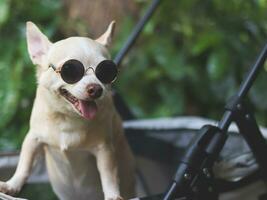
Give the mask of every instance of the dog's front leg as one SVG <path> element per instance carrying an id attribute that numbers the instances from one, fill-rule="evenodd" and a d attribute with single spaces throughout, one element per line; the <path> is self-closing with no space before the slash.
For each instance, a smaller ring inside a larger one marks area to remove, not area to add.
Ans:
<path id="1" fill-rule="evenodd" d="M 100 175 L 103 190 L 104 194 L 105 200 L 122 200 L 122 198 L 120 195 L 119 182 L 118 171 L 118 167 L 116 159 L 116 157 L 114 149 L 111 145 L 104 145 L 97 149 L 96 153 L 96 157 L 97 165 Z"/>
<path id="2" fill-rule="evenodd" d="M 6 182 L 0 182 L 0 192 L 2 192 L 8 194 L 13 195 L 19 192 L 30 174 L 33 163 L 34 157 L 37 151 L 41 145 L 33 136 L 31 133 L 28 133 L 24 139 L 22 147 L 18 164 L 16 171 L 12 178 L 10 179 Z"/>

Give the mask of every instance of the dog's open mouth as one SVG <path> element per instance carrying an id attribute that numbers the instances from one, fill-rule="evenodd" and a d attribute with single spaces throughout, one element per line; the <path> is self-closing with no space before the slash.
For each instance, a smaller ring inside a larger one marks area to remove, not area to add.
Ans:
<path id="1" fill-rule="evenodd" d="M 73 107 L 77 110 L 80 115 L 89 120 L 93 119 L 95 117 L 97 110 L 97 106 L 95 102 L 96 101 L 90 100 L 92 101 L 81 100 L 72 95 L 72 94 L 65 89 L 62 88 L 59 90 L 61 95 L 69 102 L 73 105 Z"/>

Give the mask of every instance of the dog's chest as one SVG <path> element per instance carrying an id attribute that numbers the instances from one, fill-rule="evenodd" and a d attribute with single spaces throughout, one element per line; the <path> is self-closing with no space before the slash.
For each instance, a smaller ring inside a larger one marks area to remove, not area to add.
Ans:
<path id="1" fill-rule="evenodd" d="M 61 199 L 88 199 L 88 197 L 92 197 L 92 199 L 103 199 L 100 180 L 98 171 L 96 165 L 95 157 L 93 155 L 86 151 L 72 150 L 62 151 L 56 148 L 50 147 L 45 148 L 46 157 L 46 161 L 48 173 L 52 184 L 55 191 Z"/>
<path id="2" fill-rule="evenodd" d="M 64 151 L 65 151 L 72 148 L 78 147 L 82 147 L 82 140 L 83 142 L 86 138 L 86 137 L 85 133 L 64 132 L 60 132 L 58 135 L 58 144 L 61 150 Z"/>
<path id="3" fill-rule="evenodd" d="M 78 121 L 65 119 L 63 120 L 57 120 L 56 123 L 51 124 L 47 125 L 45 129 L 38 135 L 38 139 L 42 141 L 44 143 L 58 148 L 62 150 L 63 151 L 77 149 L 84 150 L 90 148 L 90 146 L 97 144 L 97 143 L 103 132 L 102 129 L 97 126 L 93 124 L 87 124 L 82 121 L 76 120 Z"/>

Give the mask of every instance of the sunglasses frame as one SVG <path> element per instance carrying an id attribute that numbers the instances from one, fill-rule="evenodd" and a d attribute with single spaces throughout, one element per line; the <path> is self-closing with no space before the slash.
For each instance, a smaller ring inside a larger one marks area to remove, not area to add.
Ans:
<path id="1" fill-rule="evenodd" d="M 74 84 L 80 81 L 85 74 L 89 69 L 91 69 L 95 75 L 97 77 L 95 73 L 95 69 L 92 67 L 88 67 L 86 70 L 83 64 L 79 60 L 73 59 L 72 59 L 65 61 L 58 69 L 51 63 L 49 64 L 49 68 L 51 67 L 58 75 L 59 73 L 61 77 L 63 81 L 67 83 L 64 79 L 62 78 L 61 73 L 62 68 L 65 64 L 67 62 L 71 60 L 73 60 L 77 61 L 81 63 L 83 67 L 83 75 L 79 81 L 72 83 L 68 83 L 69 84 Z M 106 84 L 111 84 L 115 82 L 118 76 L 118 75 L 116 75 L 114 79 L 109 83 L 103 83 Z M 103 60 L 97 64 L 96 69 L 99 65 L 99 64 L 103 62 L 104 61 L 110 61 L 114 63 L 116 66 L 116 64 L 111 60 L 106 59 L 108 60 Z M 118 74 L 119 71 L 117 67 L 116 70 L 117 68 L 117 74 Z M 102 84 L 103 82 L 101 81 L 97 78 Z"/>

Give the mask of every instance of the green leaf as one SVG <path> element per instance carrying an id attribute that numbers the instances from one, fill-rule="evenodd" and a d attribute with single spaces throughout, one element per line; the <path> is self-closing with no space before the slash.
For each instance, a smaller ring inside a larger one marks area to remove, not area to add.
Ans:
<path id="1" fill-rule="evenodd" d="M 210 49 L 210 48 L 219 46 L 222 38 L 220 33 L 216 32 L 212 31 L 214 32 L 204 32 L 198 35 L 197 39 L 193 45 L 192 52 L 193 55 L 198 55 Z"/>
<path id="2" fill-rule="evenodd" d="M 23 67 L 22 63 L 21 62 L 17 62 L 9 72 L 10 73 L 5 75 L 9 75 L 8 80 L 6 80 L 5 85 L 5 92 L 4 94 L 2 89 L 0 97 L 2 97 L 0 100 L 1 106 L 2 110 L 1 108 L 0 119 L 1 117 L 0 126 L 0 130 L 10 121 L 16 112 L 17 105 L 18 105 L 20 85 L 21 79 L 21 75 Z M 5 66 L 3 67 L 8 67 L 12 68 L 9 66 Z"/>
<path id="3" fill-rule="evenodd" d="M 223 78 L 223 77 L 229 66 L 228 58 L 227 54 L 222 51 L 218 51 L 220 52 L 214 52 L 209 56 L 207 64 L 207 70 L 209 75 L 212 79 L 217 80 Z"/>
<path id="4" fill-rule="evenodd" d="M 0 27 L 6 22 L 9 16 L 10 10 L 10 0 L 0 0 Z"/>

